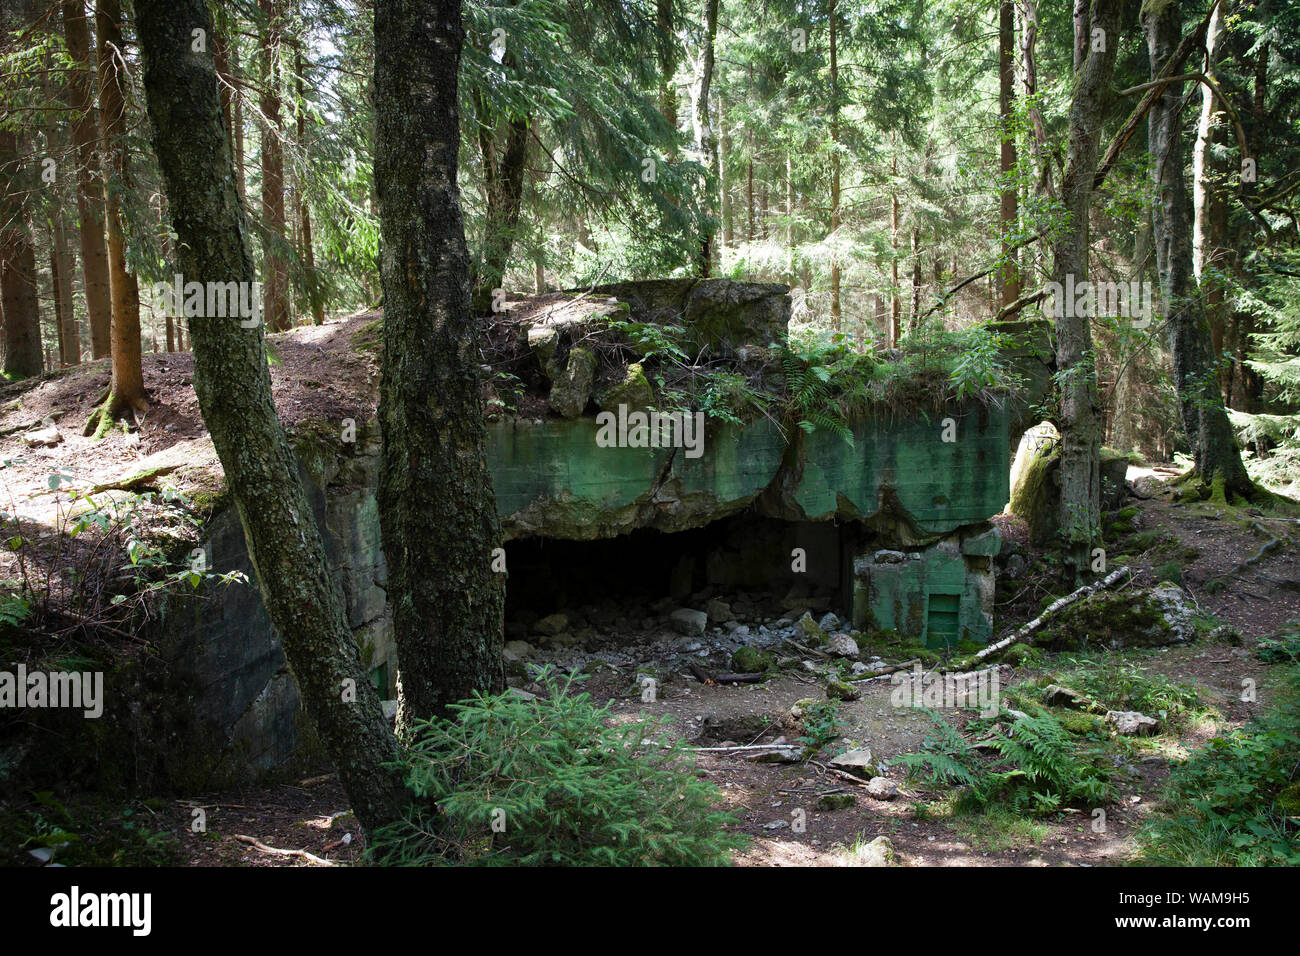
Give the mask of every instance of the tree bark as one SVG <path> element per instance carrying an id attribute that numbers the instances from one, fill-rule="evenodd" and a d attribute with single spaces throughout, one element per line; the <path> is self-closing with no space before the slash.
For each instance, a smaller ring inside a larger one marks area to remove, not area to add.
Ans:
<path id="1" fill-rule="evenodd" d="M 323 325 L 325 320 L 324 291 L 315 263 L 310 208 L 306 193 L 300 178 L 297 191 L 300 217 L 299 247 L 303 263 L 303 272 L 307 297 L 311 308 L 314 325 Z M 295 47 L 295 69 L 297 92 L 297 118 L 296 129 L 299 150 L 306 151 L 306 105 L 303 74 L 304 68 L 300 41 Z"/>
<path id="2" fill-rule="evenodd" d="M 839 92 L 836 0 L 829 0 L 829 64 L 831 89 L 830 122 L 831 144 L 831 187 L 830 238 L 832 243 L 831 262 L 831 327 L 834 332 L 842 331 L 841 294 L 841 273 L 839 261 L 834 249 L 840 222 L 840 202 L 841 196 L 839 142 Z"/>
<path id="3" fill-rule="evenodd" d="M 1174 375 L 1185 430 L 1193 452 L 1196 474 L 1207 483 L 1222 478 L 1226 489 L 1249 499 L 1256 490 L 1246 474 L 1218 385 L 1216 364 L 1209 324 L 1194 276 L 1192 246 L 1192 204 L 1183 175 L 1184 159 L 1180 113 L 1183 83 L 1177 82 L 1167 86 L 1148 114 L 1148 141 L 1154 164 L 1153 177 L 1157 198 L 1152 218 L 1157 264 Z M 1143 14 L 1152 74 L 1156 77 L 1179 43 L 1181 32 L 1177 0 L 1172 0 L 1157 12 Z"/>
<path id="4" fill-rule="evenodd" d="M 1232 252 L 1228 247 L 1228 204 L 1224 186 L 1226 172 L 1223 162 L 1216 158 L 1216 151 L 1229 142 L 1227 117 L 1218 99 L 1208 84 L 1200 84 L 1201 108 L 1193 154 L 1193 210 L 1192 261 L 1195 279 L 1201 290 L 1210 333 L 1213 354 L 1217 357 L 1225 352 L 1229 310 L 1225 286 L 1225 273 L 1231 266 Z M 1206 35 L 1205 76 L 1217 81 L 1216 68 L 1221 55 L 1225 29 L 1221 3 L 1213 9 Z M 1232 363 L 1222 362 L 1219 371 L 1219 383 L 1225 401 L 1232 399 Z"/>
<path id="5" fill-rule="evenodd" d="M 1061 314 L 1056 318 L 1061 443 L 1059 524 L 1063 538 L 1063 566 L 1067 576 L 1079 580 L 1086 574 L 1099 524 L 1101 418 L 1089 315 L 1078 315 L 1073 303 L 1059 302 Z M 1066 221 L 1053 248 L 1053 280 L 1065 287 L 1068 276 L 1076 283 L 1087 280 L 1089 252 L 1089 215 L 1102 126 L 1119 40 L 1119 23 L 1124 0 L 1094 0 L 1090 11 L 1081 21 L 1076 3 L 1076 62 L 1075 91 L 1069 115 L 1067 162 L 1061 185 L 1061 198 Z M 1077 0 L 1087 12 L 1087 0 Z"/>
<path id="6" fill-rule="evenodd" d="M 1016 180 L 1017 164 L 1017 151 L 1012 114 L 1014 107 L 1015 51 L 1015 19 L 1014 0 L 1001 0 L 999 18 L 999 108 L 1001 121 L 1000 138 L 1000 169 L 1002 180 L 1000 199 L 1000 223 L 1002 238 L 1002 266 L 997 275 L 1002 307 L 1014 303 L 1021 295 L 1018 254 L 1014 236 L 1018 230 L 1018 208 L 1019 188 Z"/>
<path id="7" fill-rule="evenodd" d="M 51 228 L 51 266 L 54 291 L 61 366 L 70 366 L 80 364 L 80 333 L 76 322 L 72 295 L 75 261 L 68 243 L 66 226 L 62 208 L 53 210 Z"/>
<path id="8" fill-rule="evenodd" d="M 479 117 L 479 143 L 484 172 L 486 210 L 481 261 L 473 266 L 471 280 L 473 309 L 480 314 L 489 312 L 493 290 L 501 287 L 508 267 L 522 206 L 531 122 L 529 116 L 513 118 L 506 125 L 504 146 L 498 159 L 492 119 L 487 115 L 485 105 Z"/>
<path id="9" fill-rule="evenodd" d="M 259 35 L 261 51 L 261 84 L 259 107 L 264 118 L 261 139 L 262 213 L 264 232 L 264 296 L 263 315 L 271 331 L 283 331 L 290 327 L 288 292 L 288 266 L 285 258 L 286 230 L 285 194 L 281 112 L 281 43 L 280 0 L 259 0 L 258 6 L 265 20 Z"/>
<path id="10" fill-rule="evenodd" d="M 502 546 L 491 477 L 487 468 L 479 360 L 480 330 L 470 308 L 469 269 L 457 180 L 459 129 L 457 94 L 459 59 L 464 36 L 458 0 L 377 0 L 375 6 L 376 176 L 381 228 L 381 275 L 384 297 L 384 344 L 380 402 L 383 449 L 379 501 L 400 670 L 399 729 L 408 730 L 414 720 L 440 714 L 475 691 L 495 691 L 502 686 L 503 577 L 492 570 L 493 551 Z"/>
<path id="11" fill-rule="evenodd" d="M 299 466 L 278 421 L 272 399 L 262 324 L 246 328 L 232 318 L 195 318 L 191 324 L 195 391 L 243 524 L 257 579 L 306 708 L 336 768 L 359 821 L 369 831 L 396 819 L 409 800 L 396 764 L 400 755 L 345 619 L 341 595 L 327 570 L 323 542 L 299 478 Z M 250 283 L 256 279 L 241 206 L 235 189 L 230 146 L 222 118 L 211 56 L 191 51 L 191 29 L 212 28 L 205 0 L 135 0 L 144 66 L 144 80 L 157 153 L 178 243 L 178 267 L 192 280 Z"/>
<path id="12" fill-rule="evenodd" d="M 111 347 L 111 299 L 103 205 L 104 201 L 103 182 L 99 169 L 99 127 L 94 92 L 94 68 L 91 61 L 91 42 L 84 0 L 63 0 L 62 19 L 68 53 L 75 66 L 69 73 L 67 92 L 69 105 L 75 111 L 72 129 L 77 159 L 76 181 L 83 277 L 91 342 L 91 358 L 97 359 L 109 356 Z"/>
<path id="13" fill-rule="evenodd" d="M 709 101 L 715 64 L 715 44 L 720 0 L 704 0 L 704 34 L 692 94 L 692 120 L 696 158 L 704 169 L 702 222 L 699 243 L 699 256 L 697 270 L 701 277 L 711 276 L 717 267 L 717 251 L 714 239 L 717 230 L 716 201 L 717 197 L 718 141 L 709 116 Z"/>
<path id="14" fill-rule="evenodd" d="M 148 409 L 142 374 L 140 308 L 137 278 L 128 268 L 122 196 L 130 186 L 126 138 L 126 68 L 121 30 L 122 16 L 119 0 L 95 0 L 100 132 L 106 161 L 107 189 L 105 206 L 111 306 L 112 310 L 110 332 L 111 376 L 109 395 L 102 408 L 92 418 L 86 429 L 102 434 L 113 420 L 124 415 L 129 418 Z"/>

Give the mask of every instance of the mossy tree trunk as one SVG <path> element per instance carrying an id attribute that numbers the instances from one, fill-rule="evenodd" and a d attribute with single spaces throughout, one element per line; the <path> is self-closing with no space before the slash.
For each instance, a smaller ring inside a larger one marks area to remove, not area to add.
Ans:
<path id="1" fill-rule="evenodd" d="M 103 207 L 103 184 L 98 172 L 98 124 L 94 93 L 94 74 L 91 59 L 91 42 L 84 0 L 64 0 L 61 11 L 65 40 L 69 56 L 74 65 L 68 76 L 67 91 L 69 106 L 74 110 L 72 128 L 77 160 L 76 181 L 83 277 L 91 342 L 91 358 L 96 359 L 108 356 L 110 351 L 111 308 L 110 287 Z"/>
<path id="2" fill-rule="evenodd" d="M 346 622 L 341 596 L 327 569 L 322 539 L 300 481 L 297 462 L 278 421 L 272 399 L 262 325 L 244 328 L 236 318 L 193 318 L 190 324 L 194 362 L 194 388 L 241 518 L 259 586 L 299 688 L 303 703 L 338 771 L 358 819 L 367 830 L 394 820 L 408 801 L 399 772 L 384 765 L 399 760 L 399 752 Z M 187 280 L 252 283 L 255 274 L 233 172 L 231 150 L 221 112 L 212 53 L 192 51 L 192 29 L 212 29 L 206 0 L 136 0 L 147 100 L 171 218 L 177 237 L 177 266 Z"/>
<path id="3" fill-rule="evenodd" d="M 1171 83 L 1153 105 L 1148 117 L 1148 141 L 1154 164 L 1153 178 L 1158 198 L 1152 215 L 1162 302 L 1167 314 L 1167 331 L 1182 420 L 1192 450 L 1197 474 L 1208 483 L 1222 478 L 1225 488 L 1248 498 L 1256 492 L 1245 470 L 1220 391 L 1210 325 L 1194 274 L 1192 203 L 1184 176 L 1184 153 L 1181 114 L 1183 83 Z M 1177 3 L 1172 0 L 1157 12 L 1143 14 L 1153 77 L 1157 76 L 1182 38 Z"/>
<path id="4" fill-rule="evenodd" d="M 485 453 L 486 439 L 481 393 L 479 328 L 470 308 L 469 270 L 457 180 L 458 123 L 457 80 L 463 37 L 459 0 L 377 0 L 375 7 L 376 176 L 381 228 L 381 273 L 384 297 L 384 347 L 379 416 L 384 440 L 379 502 L 400 671 L 399 728 L 408 728 L 412 720 L 438 714 L 476 690 L 495 690 L 502 685 L 503 576 L 492 570 L 493 550 L 500 546 L 500 531 Z"/>
<path id="5" fill-rule="evenodd" d="M 122 12 L 119 0 L 95 0 L 100 132 L 106 159 L 107 192 L 106 197 L 107 244 L 111 303 L 110 347 L 111 357 L 111 377 L 109 395 L 98 418 L 100 433 L 114 419 L 148 411 L 147 398 L 143 383 L 139 295 L 137 278 L 127 265 L 127 242 L 122 197 L 130 187 L 126 138 L 127 130 L 126 99 L 127 69 L 124 43 L 121 32 Z"/>
<path id="6" fill-rule="evenodd" d="M 1060 390 L 1059 426 L 1062 437 L 1060 475 L 1060 526 L 1064 541 L 1063 561 L 1066 574 L 1076 582 L 1088 573 L 1091 550 L 1099 529 L 1101 419 L 1089 315 L 1078 315 L 1071 303 L 1061 303 L 1060 316 L 1056 318 L 1058 379 Z M 1061 198 L 1066 221 L 1053 246 L 1053 281 L 1065 286 L 1069 275 L 1078 283 L 1087 280 L 1089 261 L 1089 220 L 1093 182 L 1098 162 L 1100 135 L 1120 38 L 1119 25 L 1124 0 L 1096 0 L 1079 15 L 1076 6 L 1075 91 L 1069 115 L 1067 162 L 1061 186 Z"/>

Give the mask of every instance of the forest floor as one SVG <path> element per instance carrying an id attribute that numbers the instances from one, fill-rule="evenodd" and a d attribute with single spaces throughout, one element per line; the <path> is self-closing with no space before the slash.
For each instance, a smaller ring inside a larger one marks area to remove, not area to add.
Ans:
<path id="1" fill-rule="evenodd" d="M 1131 470 L 1146 498 L 1129 497 L 1131 528 L 1116 542 L 1111 563 L 1130 566 L 1136 586 L 1177 578 L 1203 616 L 1237 629 L 1242 640 L 1105 653 L 1106 660 L 1195 689 L 1199 718 L 1134 741 L 1115 753 L 1117 792 L 1102 832 L 1095 832 L 1088 811 L 1073 810 L 1032 818 L 999 813 L 964 815 L 950 812 L 940 792 L 928 792 L 891 760 L 919 749 L 932 725 L 925 712 L 892 706 L 890 681 L 860 682 L 861 698 L 841 704 L 833 737 L 813 759 L 789 764 L 752 762 L 740 751 L 700 751 L 696 773 L 715 783 L 751 844 L 736 860 L 748 866 L 855 865 L 854 847 L 886 835 L 903 866 L 1117 865 L 1134 858 L 1136 832 L 1158 805 L 1171 767 L 1211 737 L 1240 726 L 1269 701 L 1275 679 L 1253 653 L 1258 642 L 1300 618 L 1300 528 L 1296 520 L 1205 502 L 1178 501 L 1157 479 L 1172 477 L 1172 468 Z M 48 378 L 34 388 L 0 390 L 0 454 L 7 497 L 41 509 L 41 492 L 51 470 L 105 480 L 172 463 L 189 490 L 220 480 L 194 397 L 190 356 L 180 353 L 144 357 L 152 408 L 139 430 L 92 442 L 79 434 L 109 374 L 104 362 Z M 136 800 L 124 807 L 98 798 L 67 802 L 67 814 L 93 816 L 149 836 L 130 845 L 146 860 L 197 865 L 291 866 L 357 862 L 364 842 L 336 777 L 324 772 L 312 778 L 264 787 Z M 822 696 L 823 679 L 795 667 L 761 684 L 724 685 L 699 682 L 685 669 L 664 666 L 664 644 L 648 633 L 612 667 L 597 669 L 584 687 L 619 720 L 665 716 L 680 737 L 701 748 L 799 736 L 789 710 L 800 699 Z M 357 345 L 373 315 L 368 314 L 272 338 L 271 378 L 281 418 L 289 429 L 314 420 L 371 417 L 378 378 L 372 351 Z M 1039 555 L 1026 547 L 1027 573 L 999 585 L 997 630 L 1002 634 L 1037 614 L 1050 589 Z M 891 800 L 874 799 L 865 786 L 828 769 L 827 757 L 847 747 L 868 747 L 899 791 Z M 1004 687 L 1067 671 L 1075 654 L 1044 654 L 1000 673 Z M 655 700 L 645 702 L 629 679 L 639 659 L 660 668 L 662 682 Z M 50 447 L 25 447 L 21 435 L 54 423 L 62 440 Z M 1000 518 L 1004 537 L 1023 541 L 1023 530 L 1010 518 Z M 847 805 L 831 810 L 818 806 L 824 795 L 840 795 Z M 549 656 L 572 667 L 575 652 L 568 647 Z M 207 816 L 205 833 L 190 829 L 197 809 Z M 752 624 L 792 625 L 770 612 Z M 1257 687 L 1256 701 L 1242 701 L 1243 680 Z M 670 649 L 681 661 L 681 637 L 673 637 Z"/>

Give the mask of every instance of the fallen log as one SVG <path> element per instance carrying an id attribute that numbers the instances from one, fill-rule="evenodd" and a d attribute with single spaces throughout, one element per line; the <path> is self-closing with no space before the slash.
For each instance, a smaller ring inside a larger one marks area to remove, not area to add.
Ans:
<path id="1" fill-rule="evenodd" d="M 1070 594 L 1058 599 L 1050 605 L 1036 618 L 1025 624 L 1006 638 L 980 650 L 958 666 L 957 670 L 970 670 L 974 664 L 1028 638 L 1041 629 L 1053 615 L 1098 591 L 1109 589 L 1113 587 L 1129 575 L 1129 568 L 1120 566 L 1100 581 L 1079 588 Z"/>

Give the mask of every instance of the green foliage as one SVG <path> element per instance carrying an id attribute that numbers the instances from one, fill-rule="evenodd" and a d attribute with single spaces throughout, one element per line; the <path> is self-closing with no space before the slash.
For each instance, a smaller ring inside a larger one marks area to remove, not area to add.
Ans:
<path id="1" fill-rule="evenodd" d="M 963 811 L 982 811 L 992 805 L 1031 815 L 1049 814 L 1074 803 L 1094 807 L 1113 799 L 1113 788 L 1100 765 L 1101 748 L 1071 733 L 1056 717 L 1045 711 L 1036 715 L 1016 714 L 1005 733 L 996 720 L 986 739 L 992 758 L 983 756 L 938 713 L 930 712 L 934 727 L 923 743 L 921 752 L 900 757 L 899 762 L 911 768 L 913 774 L 930 787 L 962 786 L 954 807 Z"/>
<path id="2" fill-rule="evenodd" d="M 842 726 L 840 715 L 841 701 L 828 699 L 817 701 L 807 706 L 802 721 L 803 735 L 798 739 L 806 746 L 812 748 L 820 748 L 838 737 Z"/>
<path id="3" fill-rule="evenodd" d="M 1261 661 L 1271 664 L 1278 663 L 1300 663 L 1300 629 L 1282 633 L 1274 637 L 1261 639 L 1256 647 L 1256 654 Z"/>
<path id="4" fill-rule="evenodd" d="M 378 862 L 393 865 L 725 865 L 742 842 L 723 829 L 733 819 L 714 808 L 719 791 L 694 775 L 689 752 L 652 720 L 611 724 L 608 706 L 596 707 L 587 693 L 577 692 L 574 678 L 557 678 L 548 673 L 541 676 L 547 697 L 529 701 L 511 692 L 493 696 L 478 694 L 456 708 L 452 719 L 423 722 L 415 728 L 409 751 L 408 785 L 417 800 L 405 820 L 377 833 L 372 852 Z"/>
<path id="5" fill-rule="evenodd" d="M 1070 658 L 1065 661 L 1066 669 L 1036 682 L 1041 686 L 1055 683 L 1074 688 L 1105 710 L 1134 710 L 1157 717 L 1168 726 L 1177 727 L 1204 711 L 1197 690 L 1175 682 L 1163 674 L 1140 666 L 1138 662 L 1108 655 L 1103 656 Z"/>
<path id="6" fill-rule="evenodd" d="M 1294 798 L 1296 766 L 1300 766 L 1300 666 L 1288 669 L 1281 702 L 1253 719 L 1244 727 L 1213 739 L 1172 772 L 1161 809 L 1138 835 L 1143 864 L 1171 866 L 1238 866 L 1300 865 L 1300 840 L 1296 822 L 1300 809 Z"/>

